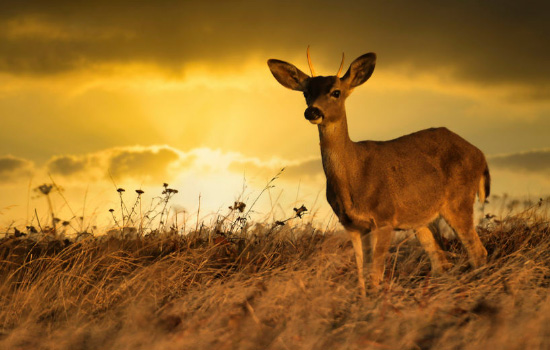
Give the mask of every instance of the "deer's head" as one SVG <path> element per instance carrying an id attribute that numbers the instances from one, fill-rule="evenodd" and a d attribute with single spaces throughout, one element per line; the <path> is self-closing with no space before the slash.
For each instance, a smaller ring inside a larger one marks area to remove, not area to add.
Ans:
<path id="1" fill-rule="evenodd" d="M 311 76 L 309 76 L 291 64 L 280 60 L 272 59 L 268 60 L 268 65 L 273 75 L 280 84 L 290 89 L 303 92 L 308 108 L 304 111 L 305 118 L 313 124 L 327 125 L 333 122 L 336 122 L 345 116 L 345 101 L 355 87 L 359 86 L 369 79 L 373 72 L 376 61 L 376 56 L 373 52 L 365 54 L 353 61 L 345 75 L 339 78 L 344 62 L 344 56 L 338 72 L 335 76 L 316 76 L 314 72 L 310 57 L 308 47 L 308 61 L 311 72 Z"/>

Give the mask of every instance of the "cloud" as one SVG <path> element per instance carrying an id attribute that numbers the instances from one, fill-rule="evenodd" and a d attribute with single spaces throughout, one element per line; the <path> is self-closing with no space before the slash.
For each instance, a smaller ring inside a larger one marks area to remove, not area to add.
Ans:
<path id="1" fill-rule="evenodd" d="M 297 160 L 290 160 L 277 158 L 267 159 L 246 156 L 237 152 L 226 152 L 205 148 L 197 148 L 185 152 L 169 146 L 135 146 L 131 147 L 118 147 L 81 155 L 57 155 L 47 161 L 44 168 L 47 173 L 63 177 L 65 181 L 90 181 L 109 180 L 112 175 L 117 183 L 129 180 L 135 180 L 145 184 L 156 184 L 164 182 L 172 182 L 186 173 L 190 176 L 208 176 L 213 174 L 217 176 L 224 176 L 230 173 L 238 175 L 245 173 L 247 177 L 258 178 L 270 178 L 279 173 L 281 169 L 285 168 L 280 180 L 294 181 L 298 180 L 311 181 L 316 181 L 323 178 L 323 172 L 320 158 L 316 157 Z"/>
<path id="2" fill-rule="evenodd" d="M 149 179 L 156 179 L 161 181 L 165 181 L 164 177 L 168 177 L 168 172 L 170 165 L 181 159 L 179 155 L 175 150 L 167 148 L 163 148 L 156 150 L 151 149 L 131 150 L 122 150 L 113 152 L 108 161 L 108 166 L 113 176 L 118 177 L 124 177 L 138 179 L 146 178 Z"/>
<path id="3" fill-rule="evenodd" d="M 0 156 L 0 183 L 16 181 L 22 178 L 28 177 L 32 174 L 34 166 L 32 162 L 25 159 L 15 157 L 8 155 L 4 156 Z"/>
<path id="4" fill-rule="evenodd" d="M 293 164 L 289 165 L 285 170 L 287 176 L 291 178 L 297 179 L 301 178 L 306 179 L 316 178 L 322 175 L 324 176 L 321 159 L 319 158 L 314 158 L 312 159 L 306 160 Z"/>
<path id="5" fill-rule="evenodd" d="M 275 176 L 283 167 L 285 169 L 281 176 L 281 179 L 294 180 L 309 180 L 318 179 L 323 173 L 321 159 L 316 157 L 308 159 L 291 161 L 289 160 L 276 159 L 269 161 L 263 161 L 256 158 L 246 158 L 233 160 L 230 164 L 228 168 L 231 172 L 240 173 L 244 172 L 247 174 L 254 176 L 260 175 L 265 176 Z"/>
<path id="6" fill-rule="evenodd" d="M 73 175 L 77 173 L 85 171 L 88 166 L 90 162 L 90 157 L 80 157 L 69 155 L 65 155 L 63 156 L 55 156 L 48 162 L 46 166 L 48 171 L 53 174 L 67 176 Z"/>
<path id="7" fill-rule="evenodd" d="M 550 31 L 547 14 L 550 10 L 550 2 L 534 1 L 527 4 L 513 0 L 483 2 L 467 1 L 449 3 L 437 1 L 422 1 L 360 2 L 348 0 L 338 1 L 302 1 L 293 3 L 290 11 L 277 1 L 250 2 L 246 1 L 227 2 L 215 1 L 187 2 L 158 1 L 153 4 L 130 1 L 97 1 L 77 4 L 68 0 L 43 2 L 38 1 L 6 2 L 0 5 L 0 41 L 0 70 L 15 74 L 51 74 L 100 66 L 105 64 L 134 62 L 151 63 L 177 72 L 189 62 L 205 61 L 216 66 L 231 64 L 234 68 L 249 56 L 272 56 L 283 59 L 293 57 L 310 43 L 315 50 L 315 60 L 321 64 L 339 61 L 337 53 L 345 49 L 354 56 L 369 51 L 378 51 L 380 68 L 405 67 L 415 73 L 436 73 L 440 70 L 451 71 L 455 77 L 470 81 L 495 84 L 508 83 L 538 87 L 532 91 L 548 91 L 550 76 L 550 46 L 546 44 Z M 534 96 L 547 99 L 548 93 Z M 349 52 L 361 47 L 361 51 Z"/>
<path id="8" fill-rule="evenodd" d="M 136 147 L 119 147 L 82 155 L 60 155 L 52 157 L 46 164 L 46 171 L 54 175 L 59 175 L 67 178 L 84 179 L 91 181 L 109 178 L 109 173 L 118 181 L 129 179 L 147 182 L 161 182 L 166 181 L 172 176 L 172 172 L 185 170 L 190 166 L 196 157 L 195 155 L 182 152 L 167 146 Z"/>
<path id="9" fill-rule="evenodd" d="M 496 167 L 514 171 L 537 173 L 550 175 L 550 149 L 544 149 L 542 150 L 535 150 L 526 152 L 507 154 L 509 155 L 496 156 L 489 158 L 489 164 Z"/>

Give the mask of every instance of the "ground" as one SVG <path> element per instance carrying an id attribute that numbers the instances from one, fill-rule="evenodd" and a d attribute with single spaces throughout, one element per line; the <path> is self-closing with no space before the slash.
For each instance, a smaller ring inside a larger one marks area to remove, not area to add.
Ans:
<path id="1" fill-rule="evenodd" d="M 386 264 L 385 279 L 381 289 L 369 289 L 366 296 L 359 295 L 352 245 L 343 232 L 324 232 L 309 225 L 248 225 L 246 230 L 221 231 L 217 228 L 203 228 L 184 236 L 169 233 L 124 237 L 110 235 L 82 237 L 78 242 L 57 239 L 45 233 L 40 239 L 9 236 L 0 242 L 0 349 L 523 349 L 550 349 L 550 228 L 547 215 L 535 205 L 520 213 L 500 220 L 492 219 L 479 229 L 481 238 L 489 253 L 488 264 L 475 271 L 468 266 L 466 254 L 459 242 L 443 239 L 442 243 L 454 267 L 443 276 L 431 276 L 428 258 L 414 238 L 394 244 Z"/>

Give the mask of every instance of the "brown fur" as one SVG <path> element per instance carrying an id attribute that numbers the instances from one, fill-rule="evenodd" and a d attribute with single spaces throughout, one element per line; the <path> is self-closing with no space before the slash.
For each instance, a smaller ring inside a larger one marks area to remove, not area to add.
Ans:
<path id="1" fill-rule="evenodd" d="M 434 128 L 423 130 L 388 141 L 369 141 L 353 142 L 349 137 L 344 102 L 355 87 L 365 82 L 373 73 L 376 57 L 372 52 L 356 59 L 342 79 L 335 76 L 322 77 L 310 77 L 289 63 L 277 60 L 269 60 L 268 64 L 274 76 L 283 86 L 303 92 L 308 106 L 306 117 L 313 123 L 318 125 L 323 166 L 327 180 L 327 199 L 343 226 L 349 231 L 356 254 L 360 288 L 365 291 L 362 273 L 363 255 L 360 235 L 371 232 L 373 263 L 370 274 L 373 284 L 378 285 L 383 276 L 385 255 L 391 239 L 391 231 L 397 229 L 415 229 L 420 242 L 429 254 L 434 272 L 439 272 L 449 266 L 444 254 L 427 227 L 438 217 L 443 217 L 456 232 L 466 248 L 472 265 L 477 267 L 485 263 L 487 254 L 474 228 L 473 209 L 476 193 L 482 203 L 490 192 L 490 177 L 486 160 L 480 150 L 459 136 L 445 128 Z M 320 113 L 322 117 L 310 120 Z"/>

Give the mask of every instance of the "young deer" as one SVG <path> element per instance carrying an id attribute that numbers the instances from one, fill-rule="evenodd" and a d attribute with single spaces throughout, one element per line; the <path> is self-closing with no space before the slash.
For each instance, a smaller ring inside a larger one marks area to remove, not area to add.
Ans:
<path id="1" fill-rule="evenodd" d="M 456 134 L 443 127 L 423 130 L 388 141 L 369 141 L 353 142 L 349 136 L 344 102 L 353 90 L 371 77 L 375 66 L 376 54 L 368 53 L 356 59 L 343 77 L 339 78 L 343 65 L 343 60 L 336 76 L 315 76 L 308 50 L 307 54 L 311 77 L 289 63 L 274 59 L 268 60 L 268 65 L 273 75 L 280 84 L 292 90 L 303 91 L 306 101 L 305 119 L 318 126 L 323 167 L 327 181 L 326 197 L 329 203 L 350 236 L 355 252 L 361 292 L 365 294 L 365 282 L 363 276 L 363 252 L 361 236 L 371 232 L 372 262 L 370 277 L 373 285 L 377 287 L 383 278 L 385 257 L 390 246 L 392 230 L 413 229 L 422 246 L 428 253 L 434 273 L 439 274 L 450 265 L 427 225 L 442 216 L 455 231 L 467 250 L 471 265 L 478 267 L 486 262 L 487 253 L 474 228 L 473 209 L 476 193 L 483 204 L 490 191 L 490 177 L 486 159 L 480 150 Z"/>

